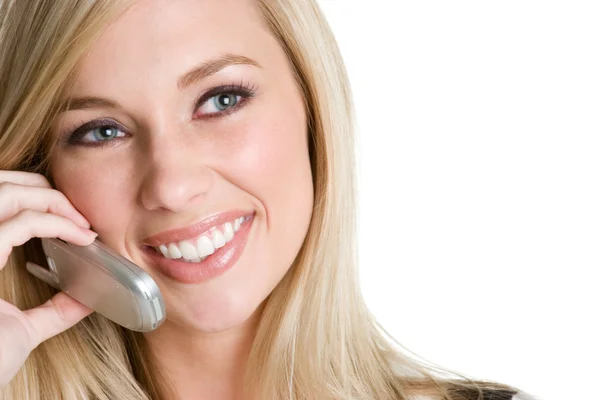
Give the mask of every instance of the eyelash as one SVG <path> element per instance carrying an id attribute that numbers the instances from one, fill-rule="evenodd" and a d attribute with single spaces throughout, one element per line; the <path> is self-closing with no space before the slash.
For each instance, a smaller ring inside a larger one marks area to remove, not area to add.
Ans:
<path id="1" fill-rule="evenodd" d="M 226 94 L 241 96 L 241 99 L 233 106 L 221 111 L 206 114 L 196 119 L 208 119 L 224 117 L 232 113 L 237 111 L 247 103 L 256 93 L 256 87 L 241 81 L 239 84 L 227 85 L 223 85 L 210 89 L 199 97 L 195 102 L 194 115 L 200 107 L 214 97 Z M 127 134 L 127 130 L 120 124 L 113 120 L 104 118 L 90 121 L 86 123 L 82 122 L 70 130 L 68 134 L 60 136 L 68 138 L 62 141 L 69 145 L 74 145 L 92 147 L 101 147 L 113 144 L 119 141 L 120 138 L 95 142 L 84 142 L 80 139 L 92 130 L 101 127 L 115 128 Z"/>

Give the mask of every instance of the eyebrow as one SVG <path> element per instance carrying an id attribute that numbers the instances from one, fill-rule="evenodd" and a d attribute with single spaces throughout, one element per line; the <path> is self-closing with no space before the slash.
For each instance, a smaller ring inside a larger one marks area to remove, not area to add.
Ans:
<path id="1" fill-rule="evenodd" d="M 179 90 L 183 90 L 191 85 L 212 75 L 229 66 L 242 64 L 251 65 L 259 68 L 263 68 L 258 62 L 245 56 L 234 54 L 226 54 L 217 58 L 206 61 L 186 73 L 178 79 L 177 85 Z M 73 110 L 80 110 L 94 108 L 109 108 L 118 109 L 123 108 L 118 103 L 105 98 L 90 96 L 74 98 L 69 100 L 61 112 Z"/>
<path id="2" fill-rule="evenodd" d="M 178 86 L 181 91 L 190 85 L 208 77 L 229 66 L 243 64 L 252 65 L 259 68 L 262 68 L 258 62 L 245 56 L 233 54 L 226 54 L 218 58 L 206 61 L 199 66 L 190 71 L 181 77 L 178 81 Z"/>

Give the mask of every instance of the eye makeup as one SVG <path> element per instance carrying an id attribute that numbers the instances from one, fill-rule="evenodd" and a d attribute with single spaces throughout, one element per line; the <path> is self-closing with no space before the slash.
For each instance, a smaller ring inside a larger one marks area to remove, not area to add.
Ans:
<path id="1" fill-rule="evenodd" d="M 239 84 L 222 85 L 213 88 L 205 92 L 194 102 L 193 120 L 201 120 L 225 117 L 230 114 L 236 112 L 248 103 L 256 94 L 256 87 L 241 81 Z M 126 127 L 111 118 L 101 118 L 86 122 L 82 122 L 65 131 L 59 135 L 59 142 L 68 146 L 101 147 L 109 145 L 114 145 L 123 140 L 128 138 L 131 134 Z M 202 114 L 198 114 L 198 110 L 205 105 L 212 99 L 227 95 L 232 96 L 237 100 L 226 104 L 220 104 L 223 106 L 232 105 L 221 110 Z M 124 134 L 121 136 L 97 141 L 85 139 L 95 129 L 107 130 L 112 129 Z"/>
<path id="2" fill-rule="evenodd" d="M 223 95 L 230 94 L 241 97 L 241 100 L 237 102 L 234 106 L 218 112 L 205 114 L 195 119 L 211 118 L 218 117 L 229 114 L 236 111 L 245 104 L 245 103 L 256 95 L 256 87 L 241 81 L 239 84 L 231 85 L 224 85 L 213 88 L 202 95 L 195 103 L 195 112 L 203 105 L 208 102 L 211 98 Z"/>

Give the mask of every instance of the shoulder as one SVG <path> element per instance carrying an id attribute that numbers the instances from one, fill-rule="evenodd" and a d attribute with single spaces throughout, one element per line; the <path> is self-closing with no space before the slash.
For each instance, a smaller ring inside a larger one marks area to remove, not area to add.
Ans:
<path id="1" fill-rule="evenodd" d="M 491 390 L 483 390 L 483 400 L 520 400 L 514 397 L 520 393 L 514 391 L 506 390 Z"/>
<path id="2" fill-rule="evenodd" d="M 522 392 L 518 392 L 513 396 L 511 400 L 540 400 L 542 399 L 538 399 L 526 393 Z"/>
<path id="3" fill-rule="evenodd" d="M 496 390 L 484 389 L 483 392 L 483 398 L 479 397 L 479 393 L 475 391 L 463 392 L 461 394 L 462 398 L 466 398 L 476 400 L 480 399 L 483 400 L 541 400 L 521 391 L 517 392 L 516 391 L 502 390 L 494 389 Z M 434 400 L 434 398 L 427 396 L 417 396 L 410 399 L 417 400 Z"/>
<path id="4" fill-rule="evenodd" d="M 539 400 L 528 394 L 521 391 L 516 392 L 507 390 L 483 390 L 483 400 Z"/>
<path id="5" fill-rule="evenodd" d="M 515 392 L 516 391 L 500 390 L 483 390 L 483 400 L 541 400 L 521 391 Z"/>

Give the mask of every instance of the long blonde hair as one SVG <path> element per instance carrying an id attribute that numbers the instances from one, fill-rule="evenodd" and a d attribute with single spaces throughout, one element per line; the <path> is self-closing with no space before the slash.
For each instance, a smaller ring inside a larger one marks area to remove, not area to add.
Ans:
<path id="1" fill-rule="evenodd" d="M 315 205 L 310 227 L 303 246 L 291 268 L 267 299 L 249 358 L 245 386 L 250 399 L 324 399 L 351 400 L 411 399 L 420 394 L 442 399 L 463 400 L 483 399 L 486 389 L 496 389 L 508 394 L 515 392 L 515 388 L 489 382 L 476 382 L 409 356 L 377 322 L 366 306 L 359 287 L 357 260 L 353 108 L 347 75 L 336 42 L 315 0 L 258 0 L 257 4 L 266 22 L 286 53 L 305 100 L 310 136 L 310 153 L 315 187 Z M 29 171 L 47 174 L 47 157 L 52 145 L 47 128 L 63 105 L 78 62 L 108 24 L 124 12 L 133 0 L 92 1 L 86 0 L 0 0 L 0 169 Z M 97 314 L 93 314 L 69 330 L 43 343 L 33 351 L 21 371 L 0 393 L 7 399 L 80 399 L 115 400 L 169 399 L 169 385 L 161 376 L 142 335 L 125 330 Z M 0 297 L 23 309 L 35 307 L 51 297 L 56 291 L 28 275 L 24 267 L 26 258 L 45 263 L 38 241 L 34 240 L 14 250 L 0 278 Z"/>

